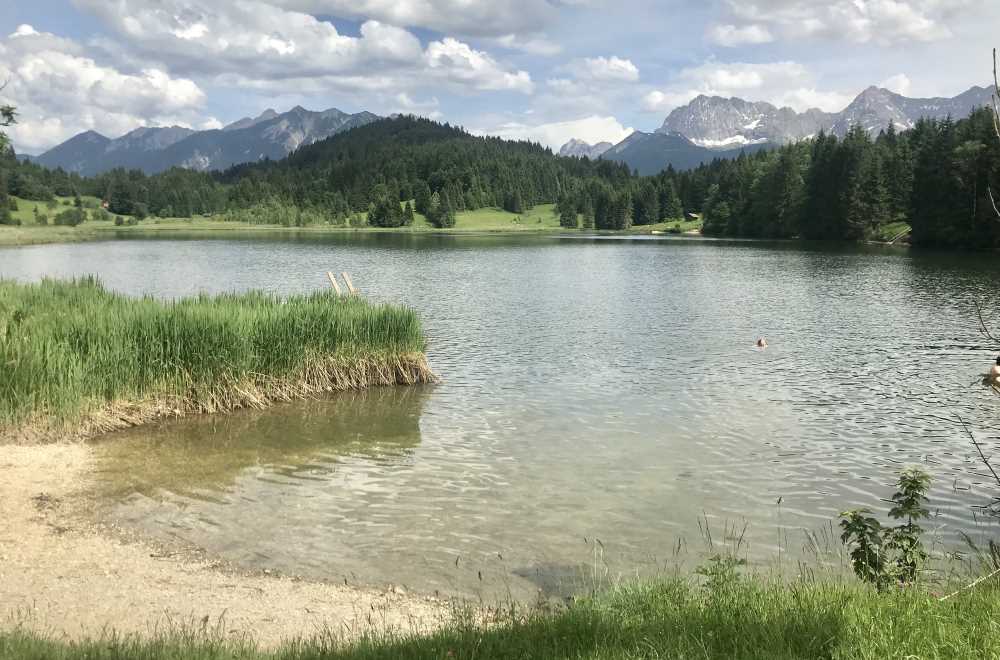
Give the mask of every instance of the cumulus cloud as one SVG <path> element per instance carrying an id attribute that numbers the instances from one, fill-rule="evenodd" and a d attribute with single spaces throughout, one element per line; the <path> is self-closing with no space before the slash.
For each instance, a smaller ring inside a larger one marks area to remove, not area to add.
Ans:
<path id="1" fill-rule="evenodd" d="M 536 124 L 530 124 L 519 122 L 507 122 L 488 129 L 478 129 L 472 132 L 480 134 L 496 135 L 509 139 L 534 141 L 555 150 L 574 138 L 593 144 L 600 142 L 609 142 L 615 145 L 632 133 L 635 129 L 624 127 L 614 116 L 600 116 L 595 115 L 573 120 Z"/>
<path id="2" fill-rule="evenodd" d="M 568 66 L 568 70 L 581 79 L 608 82 L 634 82 L 639 80 L 639 70 L 630 60 L 613 56 L 609 58 L 601 56 L 602 57 L 584 58 L 575 60 Z"/>
<path id="3" fill-rule="evenodd" d="M 435 97 L 425 100 L 419 100 L 415 99 L 405 92 L 400 92 L 393 97 L 390 104 L 392 108 L 390 114 L 412 114 L 434 119 L 439 119 L 443 116 L 439 109 L 440 101 Z"/>
<path id="4" fill-rule="evenodd" d="M 501 36 L 512 33 L 533 32 L 556 20 L 559 7 L 580 4 L 574 1 L 552 0 L 271 0 L 277 5 L 290 10 L 318 15 L 333 15 L 357 18 L 372 18 L 396 25 L 428 28 L 436 31 L 464 35 L 487 36 Z M 96 3 L 104 0 L 89 0 Z"/>
<path id="5" fill-rule="evenodd" d="M 755 24 L 746 25 L 741 27 L 730 24 L 715 25 L 710 28 L 708 34 L 708 39 L 716 44 L 731 48 L 743 45 L 753 45 L 774 42 L 774 37 L 766 27 Z"/>
<path id="6" fill-rule="evenodd" d="M 426 61 L 432 72 L 440 72 L 444 79 L 466 83 L 474 89 L 487 90 L 509 90 L 530 93 L 534 88 L 529 74 L 524 71 L 513 72 L 505 70 L 487 53 L 473 49 L 468 45 L 453 38 L 447 37 L 441 41 L 432 42 L 427 46 Z"/>
<path id="7" fill-rule="evenodd" d="M 798 111 L 817 108 L 827 111 L 840 111 L 849 103 L 852 96 L 834 91 L 819 91 L 814 76 L 802 64 L 792 61 L 785 61 L 766 63 L 745 63 L 739 62 L 721 63 L 712 61 L 682 70 L 668 88 L 650 91 L 643 99 L 642 106 L 646 112 L 664 113 L 688 102 L 699 95 L 730 97 L 737 97 L 751 101 L 767 101 L 780 106 L 788 106 Z"/>
<path id="8" fill-rule="evenodd" d="M 84 55 L 80 44 L 22 25 L 6 39 L 0 41 L 0 78 L 9 81 L 2 93 L 2 101 L 19 107 L 19 123 L 9 130 L 16 146 L 33 150 L 48 148 L 83 129 L 92 129 L 115 137 L 137 127 L 152 124 L 190 124 L 201 120 L 200 111 L 206 95 L 196 83 L 188 79 L 174 77 L 161 69 L 150 68 L 128 73 L 98 63 Z"/>
<path id="9" fill-rule="evenodd" d="M 543 34 L 531 37 L 525 37 L 514 34 L 507 34 L 495 39 L 494 42 L 500 46 L 507 49 L 520 51 L 528 54 L 548 57 L 556 55 L 562 52 L 562 46 Z"/>
<path id="10" fill-rule="evenodd" d="M 172 69 L 189 75 L 218 76 L 222 81 L 252 88 L 285 86 L 293 82 L 331 88 L 364 90 L 439 84 L 476 91 L 503 90 L 530 93 L 533 87 L 529 73 L 507 67 L 490 55 L 450 36 L 422 45 L 419 39 L 406 29 L 373 19 L 362 22 L 359 36 L 342 34 L 334 25 L 311 14 L 285 8 L 303 3 L 251 0 L 236 2 L 210 2 L 206 0 L 76 0 L 77 4 L 92 11 L 130 43 L 132 48 L 150 58 L 168 62 Z"/>
<path id="11" fill-rule="evenodd" d="M 911 92 L 912 83 L 908 76 L 901 73 L 892 76 L 883 81 L 878 85 L 881 87 L 905 96 Z"/>
<path id="12" fill-rule="evenodd" d="M 727 0 L 729 12 L 736 19 L 761 24 L 787 38 L 821 37 L 860 43 L 877 43 L 882 45 L 936 41 L 953 36 L 948 23 L 962 8 L 971 4 L 970 0 Z"/>

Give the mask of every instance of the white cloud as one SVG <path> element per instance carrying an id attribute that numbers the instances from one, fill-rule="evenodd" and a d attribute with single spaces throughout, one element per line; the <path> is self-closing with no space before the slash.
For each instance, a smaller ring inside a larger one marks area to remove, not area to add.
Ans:
<path id="1" fill-rule="evenodd" d="M 686 104 L 703 92 L 697 90 L 675 91 L 666 91 L 654 90 L 649 92 L 644 96 L 641 104 L 644 111 L 655 113 L 665 113 L 675 108 Z"/>
<path id="2" fill-rule="evenodd" d="M 483 129 L 472 131 L 479 134 L 497 135 L 509 139 L 534 141 L 555 150 L 574 138 L 593 144 L 600 142 L 609 142 L 615 145 L 632 133 L 635 129 L 624 127 L 615 117 L 596 115 L 573 120 L 532 125 L 520 122 L 510 122 L 502 123 L 491 129 Z"/>
<path id="3" fill-rule="evenodd" d="M 557 43 L 545 35 L 540 35 L 532 37 L 524 37 L 514 34 L 508 34 L 497 38 L 493 41 L 504 48 L 520 51 L 533 55 L 549 57 L 554 56 L 562 52 L 562 46 Z"/>
<path id="4" fill-rule="evenodd" d="M 890 77 L 880 83 L 879 86 L 905 96 L 911 92 L 912 83 L 908 76 L 902 73 Z"/>
<path id="5" fill-rule="evenodd" d="M 774 42 L 774 37 L 766 27 L 756 24 L 751 24 L 741 27 L 730 24 L 712 26 L 708 33 L 709 40 L 717 44 L 730 48 L 745 45 L 753 45 Z"/>
<path id="6" fill-rule="evenodd" d="M 320 15 L 332 15 L 356 18 L 372 18 L 396 25 L 429 28 L 438 32 L 482 36 L 502 36 L 507 34 L 537 31 L 540 27 L 556 21 L 558 7 L 580 3 L 555 0 L 271 0 L 275 4 L 289 10 Z M 91 2 L 102 2 L 106 0 L 87 0 Z"/>
<path id="7" fill-rule="evenodd" d="M 395 86 L 407 90 L 429 85 L 446 85 L 459 91 L 510 91 L 530 93 L 534 87 L 528 72 L 509 68 L 490 55 L 450 36 L 430 42 L 425 49 L 418 38 L 406 29 L 373 19 L 362 22 L 359 37 L 343 34 L 331 23 L 292 9 L 309 3 L 251 0 L 235 2 L 210 2 L 206 0 L 75 0 L 110 25 L 135 50 L 151 60 L 164 61 L 174 70 L 251 88 L 285 88 L 292 84 L 331 89 L 385 90 Z M 419 10 L 424 4 L 380 2 L 376 16 L 407 8 Z"/>
<path id="8" fill-rule="evenodd" d="M 78 43 L 47 33 L 39 33 L 29 26 L 21 26 L 12 36 L 0 42 L 0 78 L 9 82 L 1 94 L 2 100 L 18 107 L 20 122 L 9 130 L 16 146 L 32 150 L 49 147 L 84 129 L 92 129 L 115 137 L 137 127 L 152 124 L 187 124 L 198 119 L 206 97 L 201 88 L 189 79 L 173 77 L 161 69 L 149 68 L 133 73 L 125 73 L 84 56 Z"/>
<path id="9" fill-rule="evenodd" d="M 443 116 L 439 109 L 439 100 L 435 97 L 422 101 L 414 99 L 408 94 L 404 92 L 399 92 L 392 100 L 392 109 L 389 114 L 412 114 L 434 119 L 439 119 Z"/>
<path id="10" fill-rule="evenodd" d="M 431 70 L 443 72 L 445 78 L 459 81 L 479 90 L 508 90 L 529 93 L 533 92 L 533 84 L 529 74 L 524 71 L 511 72 L 504 69 L 487 53 L 475 50 L 466 44 L 450 37 L 447 37 L 441 41 L 432 42 L 427 46 L 426 61 Z"/>
<path id="11" fill-rule="evenodd" d="M 904 43 L 937 41 L 953 36 L 948 23 L 962 7 L 973 3 L 967 0 L 728 0 L 729 13 L 738 20 L 758 22 L 790 39 L 817 37 L 860 43 L 872 42 L 884 45 Z"/>
<path id="12" fill-rule="evenodd" d="M 798 111 L 817 108 L 827 111 L 840 111 L 851 101 L 852 96 L 834 91 L 818 92 L 815 78 L 802 64 L 792 61 L 784 61 L 758 64 L 737 62 L 723 63 L 711 61 L 681 71 L 670 86 L 647 93 L 642 102 L 642 109 L 648 112 L 664 113 L 688 102 L 698 95 L 736 97 L 749 101 L 767 101 L 779 106 L 788 106 Z"/>
<path id="13" fill-rule="evenodd" d="M 12 38 L 17 37 L 38 35 L 39 33 L 30 25 L 26 24 L 22 24 L 17 27 L 14 33 L 9 36 Z"/>
<path id="14" fill-rule="evenodd" d="M 639 70 L 630 60 L 613 56 L 609 58 L 601 56 L 602 57 L 586 58 L 575 60 L 567 68 L 579 78 L 596 81 L 613 82 L 636 82 L 639 78 Z"/>

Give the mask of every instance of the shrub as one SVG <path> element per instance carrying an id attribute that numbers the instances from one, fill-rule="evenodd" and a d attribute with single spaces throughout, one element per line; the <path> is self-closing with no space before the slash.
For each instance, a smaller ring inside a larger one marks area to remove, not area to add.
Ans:
<path id="1" fill-rule="evenodd" d="M 71 208 L 57 214 L 54 219 L 54 224 L 60 226 L 76 226 L 84 222 L 86 213 L 82 209 L 78 208 Z"/>
<path id="2" fill-rule="evenodd" d="M 867 508 L 848 511 L 841 514 L 842 541 L 849 547 L 852 567 L 856 575 L 863 581 L 872 583 L 881 589 L 893 583 L 906 584 L 914 582 L 928 556 L 921 540 L 923 530 L 916 522 L 931 515 L 925 505 L 932 478 L 925 472 L 916 467 L 903 470 L 897 482 L 897 491 L 890 497 L 893 505 L 887 514 L 893 519 L 906 521 L 894 527 L 884 528 Z"/>

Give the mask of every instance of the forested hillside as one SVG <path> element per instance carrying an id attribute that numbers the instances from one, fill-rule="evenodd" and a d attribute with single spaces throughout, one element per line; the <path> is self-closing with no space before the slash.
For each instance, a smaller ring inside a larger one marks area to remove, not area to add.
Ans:
<path id="1" fill-rule="evenodd" d="M 1000 182 L 1000 143 L 996 135 L 991 111 L 983 108 L 964 120 L 920 120 L 912 130 L 897 134 L 890 125 L 873 140 L 859 127 L 854 127 L 843 140 L 821 134 L 813 140 L 730 161 L 722 161 L 680 176 L 685 203 L 704 212 L 704 232 L 710 234 L 753 237 L 802 237 L 807 239 L 858 240 L 871 237 L 887 226 L 907 223 L 912 227 L 914 244 L 991 248 L 1000 246 L 1000 223 L 990 195 Z"/>
<path id="2" fill-rule="evenodd" d="M 652 177 L 638 177 L 623 165 L 606 161 L 559 157 L 537 144 L 474 136 L 458 128 L 412 117 L 386 118 L 300 149 L 285 159 L 238 166 L 216 175 L 175 169 L 153 176 L 119 169 L 89 179 L 19 161 L 9 152 L 0 162 L 0 223 L 10 195 L 40 201 L 54 196 L 91 195 L 106 200 L 110 213 L 132 216 L 185 217 L 226 212 L 225 218 L 286 224 L 326 223 L 401 227 L 412 222 L 415 210 L 440 227 L 453 226 L 458 212 L 493 206 L 518 214 L 540 203 L 555 203 L 564 228 L 614 230 L 680 219 L 691 213 L 703 214 L 706 235 L 837 240 L 882 238 L 911 229 L 916 244 L 985 248 L 1000 247 L 1000 226 L 989 191 L 1000 188 L 1000 147 L 988 109 L 961 120 L 921 120 L 912 130 L 898 134 L 890 125 L 873 140 L 859 127 L 842 139 L 824 135 L 773 151 L 742 155 L 681 172 L 670 169 Z"/>

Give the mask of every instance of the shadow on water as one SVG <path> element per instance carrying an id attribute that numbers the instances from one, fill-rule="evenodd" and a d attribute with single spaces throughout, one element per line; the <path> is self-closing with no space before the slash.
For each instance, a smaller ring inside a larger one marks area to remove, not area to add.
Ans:
<path id="1" fill-rule="evenodd" d="M 366 391 L 341 393 L 323 399 L 279 405 L 260 411 L 240 411 L 227 415 L 198 416 L 108 435 L 93 443 L 96 455 L 95 487 L 98 496 L 118 500 L 137 494 L 151 497 L 164 492 L 187 497 L 203 497 L 232 488 L 240 474 L 250 468 L 262 468 L 276 475 L 307 474 L 318 478 L 337 469 L 337 459 L 347 456 L 364 458 L 374 461 L 398 461 L 421 443 L 420 420 L 430 387 L 374 388 Z"/>

